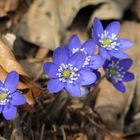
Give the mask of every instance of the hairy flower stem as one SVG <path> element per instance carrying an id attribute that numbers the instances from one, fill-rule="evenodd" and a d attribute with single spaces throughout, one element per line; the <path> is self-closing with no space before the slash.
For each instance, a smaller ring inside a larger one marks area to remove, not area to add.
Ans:
<path id="1" fill-rule="evenodd" d="M 93 100 L 95 102 L 97 97 L 99 93 L 99 88 L 100 84 L 102 81 L 102 80 L 107 76 L 103 75 L 96 85 L 94 87 L 91 92 L 88 96 L 83 105 L 83 109 L 84 108 L 88 105 L 90 104 L 91 100 Z M 95 104 L 96 103 L 94 103 L 94 104 Z"/>

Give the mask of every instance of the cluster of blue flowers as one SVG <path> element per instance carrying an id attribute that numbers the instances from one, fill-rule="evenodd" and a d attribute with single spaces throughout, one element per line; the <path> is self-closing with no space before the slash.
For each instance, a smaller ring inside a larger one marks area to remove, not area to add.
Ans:
<path id="1" fill-rule="evenodd" d="M 122 92 L 126 92 L 125 85 L 122 83 L 125 82 L 130 81 L 134 79 L 134 75 L 127 70 L 132 66 L 132 61 L 124 51 L 132 47 L 132 43 L 128 40 L 123 38 L 117 38 L 120 31 L 120 23 L 115 21 L 110 23 L 104 30 L 102 25 L 98 18 L 95 18 L 93 23 L 92 34 L 94 39 L 88 39 L 85 43 L 81 43 L 77 35 L 73 35 L 69 40 L 67 45 L 59 47 L 54 51 L 53 56 L 53 62 L 48 62 L 44 63 L 43 68 L 44 72 L 52 78 L 48 82 L 48 90 L 53 93 L 58 92 L 64 89 L 68 92 L 71 96 L 80 97 L 88 93 L 88 88 L 95 85 L 100 78 L 100 72 L 97 70 L 102 67 L 104 68 L 105 74 L 107 78 L 114 86 L 118 90 Z M 4 82 L 0 81 L 0 111 L 3 115 L 6 120 L 10 120 L 14 118 L 16 114 L 18 105 L 22 105 L 26 103 L 25 97 L 17 89 L 19 78 L 18 72 L 12 71 L 7 76 Z M 99 52 L 95 52 L 96 49 Z"/>
<path id="2" fill-rule="evenodd" d="M 48 82 L 48 90 L 53 93 L 58 92 L 64 89 L 71 95 L 78 97 L 83 96 L 82 91 L 88 87 L 94 86 L 100 78 L 100 74 L 97 70 L 102 67 L 104 68 L 107 79 L 114 85 L 114 87 L 118 90 L 122 92 L 126 91 L 125 87 L 123 83 L 124 82 L 130 81 L 134 79 L 134 75 L 128 71 L 132 64 L 132 60 L 128 58 L 128 55 L 123 51 L 131 47 L 132 47 L 132 42 L 128 40 L 123 38 L 117 38 L 120 31 L 120 23 L 116 21 L 109 24 L 104 30 L 102 25 L 99 19 L 95 17 L 93 24 L 92 32 L 93 38 L 88 40 L 82 44 L 79 39 L 77 35 L 73 35 L 69 40 L 67 45 L 59 47 L 54 51 L 53 56 L 53 62 L 48 62 L 44 63 L 43 68 L 44 72 L 52 78 Z M 98 49 L 98 53 L 99 54 L 95 53 L 95 49 Z"/>

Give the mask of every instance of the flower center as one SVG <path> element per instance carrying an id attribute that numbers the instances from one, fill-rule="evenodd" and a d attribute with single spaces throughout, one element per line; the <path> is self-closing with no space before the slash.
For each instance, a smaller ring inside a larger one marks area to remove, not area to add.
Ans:
<path id="1" fill-rule="evenodd" d="M 64 70 L 63 75 L 64 78 L 66 78 L 70 77 L 71 73 L 70 70 Z"/>
<path id="2" fill-rule="evenodd" d="M 1 93 L 0 96 L 0 100 L 5 100 L 7 96 L 5 93 Z"/>
<path id="3" fill-rule="evenodd" d="M 108 39 L 104 39 L 103 41 L 103 45 L 106 46 L 110 45 L 111 41 Z"/>
<path id="4" fill-rule="evenodd" d="M 118 39 L 116 35 L 114 34 L 108 34 L 110 33 L 105 30 L 101 35 L 98 35 L 100 39 L 99 40 L 101 47 L 105 48 L 107 50 L 118 50 L 118 46 L 121 44 L 118 42 Z"/>
<path id="5" fill-rule="evenodd" d="M 115 69 L 111 69 L 110 71 L 110 75 L 113 76 L 117 75 L 116 74 L 116 70 Z"/>
<path id="6" fill-rule="evenodd" d="M 111 64 L 108 65 L 107 72 L 107 77 L 112 78 L 110 79 L 114 79 L 112 80 L 116 83 L 120 81 L 122 81 L 123 78 L 126 72 L 124 71 L 123 67 L 120 67 L 119 65 L 119 61 L 115 61 L 117 62 L 113 61 L 109 63 Z"/>
<path id="7" fill-rule="evenodd" d="M 93 56 L 88 55 L 86 58 L 82 67 L 85 67 L 89 65 L 90 63 L 91 57 Z"/>
<path id="8" fill-rule="evenodd" d="M 77 80 L 80 75 L 80 73 L 79 75 L 77 71 L 79 70 L 75 67 L 74 68 L 72 64 L 64 64 L 62 63 L 59 67 L 58 72 L 56 74 L 61 82 L 66 82 L 73 83 L 73 81 Z"/>
<path id="9" fill-rule="evenodd" d="M 3 106 L 10 102 L 11 98 L 12 98 L 11 93 L 9 90 L 3 87 L 0 87 L 0 107 L 2 105 Z"/>

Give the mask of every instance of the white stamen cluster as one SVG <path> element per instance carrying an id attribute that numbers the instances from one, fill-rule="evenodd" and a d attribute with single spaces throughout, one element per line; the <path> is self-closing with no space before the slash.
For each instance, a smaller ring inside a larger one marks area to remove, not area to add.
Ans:
<path id="1" fill-rule="evenodd" d="M 56 75 L 58 76 L 60 81 L 62 82 L 66 82 L 73 83 L 73 81 L 77 80 L 80 75 L 80 74 L 77 73 L 78 70 L 75 66 L 74 68 L 72 64 L 67 64 L 67 65 L 62 63 L 59 67 L 58 71 Z M 70 72 L 70 76 L 66 78 L 63 76 L 63 74 L 65 70 L 71 71 Z"/>
<path id="2" fill-rule="evenodd" d="M 121 44 L 117 42 L 118 39 L 116 35 L 112 33 L 110 36 L 109 34 L 106 30 L 100 35 L 98 35 L 100 39 L 99 42 L 101 43 L 101 47 L 105 48 L 107 50 L 118 50 L 118 46 Z M 105 39 L 106 40 L 109 40 L 111 42 L 108 44 L 104 44 Z"/>
<path id="3" fill-rule="evenodd" d="M 79 51 L 79 48 L 73 48 L 72 51 L 73 54 Z"/>
<path id="4" fill-rule="evenodd" d="M 12 97 L 9 90 L 5 88 L 1 87 L 0 88 L 0 95 L 2 93 L 6 94 L 6 98 L 3 100 L 0 99 L 0 105 L 6 105 L 9 101 L 10 103 L 10 100 Z"/>
<path id="5" fill-rule="evenodd" d="M 80 48 L 73 48 L 72 51 L 73 54 L 79 51 L 84 52 L 86 55 L 87 53 L 84 48 L 78 49 Z"/>
<path id="6" fill-rule="evenodd" d="M 87 66 L 90 62 L 91 56 L 89 56 L 91 55 L 87 56 L 84 63 L 82 67 L 83 67 Z"/>
<path id="7" fill-rule="evenodd" d="M 124 71 L 123 67 L 119 66 L 119 61 L 115 62 L 113 61 L 108 65 L 107 72 L 107 77 L 113 78 L 114 82 L 116 83 L 120 81 L 122 81 L 122 79 L 123 79 L 126 72 Z M 115 70 L 115 74 L 113 75 L 111 74 L 111 70 Z"/>

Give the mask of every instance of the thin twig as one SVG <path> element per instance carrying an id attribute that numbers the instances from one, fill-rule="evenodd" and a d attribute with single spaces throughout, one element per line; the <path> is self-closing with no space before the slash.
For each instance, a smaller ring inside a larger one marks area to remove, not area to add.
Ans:
<path id="1" fill-rule="evenodd" d="M 42 69 L 40 69 L 38 73 L 34 79 L 32 80 L 35 82 L 41 77 L 43 73 Z"/>
<path id="2" fill-rule="evenodd" d="M 0 140 L 9 140 L 2 137 L 0 137 Z"/>
<path id="3" fill-rule="evenodd" d="M 41 134 L 39 140 L 43 140 L 45 128 L 45 124 L 43 122 L 41 129 Z"/>
<path id="4" fill-rule="evenodd" d="M 63 127 L 61 127 L 62 137 L 63 135 L 63 140 L 66 140 L 66 135 L 65 131 Z"/>

